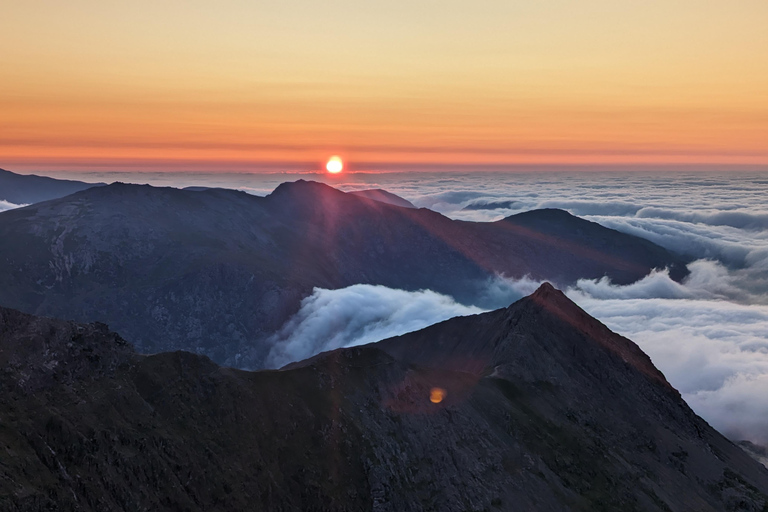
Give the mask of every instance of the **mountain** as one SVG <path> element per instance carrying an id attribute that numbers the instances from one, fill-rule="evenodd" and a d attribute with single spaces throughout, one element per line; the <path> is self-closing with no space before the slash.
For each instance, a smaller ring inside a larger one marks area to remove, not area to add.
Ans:
<path id="1" fill-rule="evenodd" d="M 261 368 L 270 347 L 266 341 L 298 308 L 315 287 L 337 289 L 363 282 L 408 290 L 428 289 L 488 308 L 499 306 L 484 301 L 489 281 L 497 274 L 548 279 L 565 286 L 579 278 L 599 278 L 607 274 L 617 283 L 633 282 L 657 267 L 671 267 L 674 278 L 685 276 L 685 260 L 652 243 L 558 211 L 556 224 L 548 221 L 554 212 L 541 210 L 491 223 L 458 222 L 426 209 L 403 208 L 345 193 L 318 183 L 301 181 L 283 184 L 265 198 L 225 189 L 194 191 L 121 184 L 89 189 L 64 198 L 0 213 L 0 304 L 34 314 L 84 321 L 101 321 L 109 324 L 145 353 L 182 349 L 204 354 L 224 365 Z"/>
<path id="2" fill-rule="evenodd" d="M 77 181 L 63 180 L 33 175 L 23 175 L 0 169 L 0 199 L 18 205 L 35 203 L 63 197 L 96 186 L 103 186 L 103 183 L 88 183 Z"/>
<path id="3" fill-rule="evenodd" d="M 4 510 L 170 510 L 375 511 L 379 512 L 531 510 L 542 511 L 765 511 L 768 507 L 768 471 L 695 415 L 637 345 L 609 330 L 547 284 L 504 310 L 449 320 L 414 333 L 370 345 L 328 352 L 278 371 L 245 372 L 217 366 L 205 357 L 182 352 L 138 356 L 121 337 L 99 324 L 84 325 L 32 316 L 0 308 L 0 409 L 3 455 L 0 465 L 0 507 Z"/>
<path id="4" fill-rule="evenodd" d="M 362 190 L 347 192 L 349 194 L 374 200 L 385 203 L 408 208 L 417 208 L 411 202 L 401 197 L 382 189 L 368 189 L 366 190 Z"/>

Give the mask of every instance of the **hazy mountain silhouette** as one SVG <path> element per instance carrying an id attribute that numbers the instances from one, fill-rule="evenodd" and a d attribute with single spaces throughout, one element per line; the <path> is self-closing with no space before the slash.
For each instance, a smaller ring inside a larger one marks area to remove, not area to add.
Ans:
<path id="1" fill-rule="evenodd" d="M 278 371 L 245 372 L 216 366 L 208 358 L 183 352 L 138 356 L 122 339 L 99 324 L 84 325 L 40 318 L 0 308 L 0 412 L 4 455 L 0 467 L 0 508 L 11 510 L 270 510 L 407 511 L 521 510 L 764 511 L 768 505 L 768 471 L 694 414 L 637 345 L 607 329 L 547 284 L 534 294 L 502 310 L 453 319 L 414 333 L 375 344 L 329 352 Z M 436 388 L 443 389 L 442 402 L 431 403 Z"/>
<path id="2" fill-rule="evenodd" d="M 88 183 L 77 181 L 56 179 L 34 175 L 23 175 L 0 169 L 0 200 L 4 200 L 14 204 L 30 204 L 63 197 L 82 190 L 97 186 L 103 186 L 103 183 Z"/>
<path id="3" fill-rule="evenodd" d="M 489 223 L 455 221 L 427 209 L 403 208 L 342 192 L 315 182 L 284 183 L 265 198 L 225 189 L 194 191 L 121 184 L 89 189 L 67 197 L 0 213 L 0 294 L 0 304 L 32 313 L 84 321 L 102 321 L 110 324 L 143 351 L 153 352 L 183 349 L 206 354 L 220 363 L 259 368 L 268 350 L 263 341 L 299 308 L 300 300 L 317 287 L 335 289 L 358 283 L 378 284 L 407 290 L 431 289 L 467 303 L 480 303 L 489 279 L 500 273 L 511 277 L 527 275 L 567 285 L 579 278 L 611 277 L 616 283 L 628 283 L 643 277 L 653 268 L 671 267 L 673 278 L 685 276 L 684 259 L 648 241 L 621 233 L 556 210 L 540 210 Z"/>

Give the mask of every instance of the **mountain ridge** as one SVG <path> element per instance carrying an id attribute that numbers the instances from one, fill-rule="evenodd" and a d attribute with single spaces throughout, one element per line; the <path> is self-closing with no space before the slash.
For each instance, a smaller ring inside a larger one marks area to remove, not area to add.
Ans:
<path id="1" fill-rule="evenodd" d="M 89 183 L 72 180 L 65 180 L 35 175 L 26 175 L 0 169 L 0 199 L 19 205 L 31 204 L 63 197 L 89 188 L 103 186 L 105 183 Z"/>
<path id="2" fill-rule="evenodd" d="M 0 468 L 0 506 L 16 510 L 115 509 L 187 510 L 261 508 L 273 510 L 374 510 L 378 512 L 515 510 L 762 511 L 768 504 L 768 471 L 696 416 L 678 395 L 549 311 L 562 309 L 561 298 L 545 287 L 538 296 L 493 312 L 453 319 L 410 335 L 395 356 L 388 344 L 404 341 L 402 337 L 370 345 L 332 351 L 286 369 L 249 372 L 220 367 L 204 357 L 184 352 L 139 356 L 103 326 L 43 319 L 0 308 L 0 359 L 11 349 L 18 357 L 0 373 L 0 414 L 5 421 L 0 436 L 7 453 Z M 435 359 L 419 361 L 418 339 L 436 345 L 469 334 L 462 347 L 501 348 L 481 374 L 463 371 Z M 64 375 L 75 361 L 97 371 Z M 445 391 L 439 404 L 428 399 L 435 386 Z M 536 351 L 515 368 L 523 348 Z M 28 346 L 21 357 L 15 347 Z"/>
<path id="3" fill-rule="evenodd" d="M 684 270 L 686 260 L 646 241 L 570 216 L 560 232 L 539 232 L 513 222 L 475 223 L 452 220 L 431 210 L 404 208 L 349 194 L 315 182 L 301 181 L 278 186 L 272 194 L 263 198 L 236 191 L 216 189 L 193 191 L 118 183 L 82 191 L 70 196 L 0 213 L 0 239 L 13 241 L 0 247 L 0 304 L 32 313 L 111 324 L 142 351 L 153 352 L 183 349 L 206 354 L 221 364 L 254 368 L 263 366 L 269 336 L 278 330 L 315 288 L 336 289 L 363 283 L 413 291 L 427 288 L 467 304 L 493 308 L 485 294 L 488 283 L 499 275 L 553 280 L 565 285 L 581 278 L 599 278 L 609 274 L 618 284 L 639 279 L 658 266 Z"/>
<path id="4" fill-rule="evenodd" d="M 397 206 L 409 208 L 417 208 L 411 202 L 397 195 L 380 188 L 373 189 L 357 190 L 346 192 L 349 194 L 361 197 L 364 197 Z"/>

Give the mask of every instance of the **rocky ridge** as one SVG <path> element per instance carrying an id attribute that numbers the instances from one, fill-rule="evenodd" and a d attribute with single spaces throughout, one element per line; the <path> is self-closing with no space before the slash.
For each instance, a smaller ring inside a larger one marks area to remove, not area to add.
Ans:
<path id="1" fill-rule="evenodd" d="M 535 294 L 499 311 L 449 320 L 414 333 L 370 345 L 328 352 L 278 371 L 247 372 L 219 367 L 204 357 L 182 352 L 139 356 L 101 325 L 77 325 L 0 309 L 0 377 L 3 457 L 0 461 L 0 508 L 12 510 L 191 510 L 219 509 L 420 511 L 511 510 L 765 511 L 768 506 L 768 471 L 697 417 L 633 342 L 612 333 L 546 284 Z M 435 388 L 443 389 L 441 402 L 429 400 Z"/>

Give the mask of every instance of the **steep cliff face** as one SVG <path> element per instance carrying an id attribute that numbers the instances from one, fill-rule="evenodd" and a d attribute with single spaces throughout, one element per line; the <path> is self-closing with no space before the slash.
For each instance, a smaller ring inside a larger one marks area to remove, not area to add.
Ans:
<path id="1" fill-rule="evenodd" d="M 556 230 L 550 223 L 541 228 L 511 218 L 495 223 L 458 222 L 426 209 L 403 208 L 339 191 L 319 183 L 298 182 L 281 185 L 266 199 L 224 189 L 194 191 L 119 184 L 90 189 L 67 197 L 0 214 L 0 304 L 30 313 L 87 321 L 106 321 L 144 353 L 181 349 L 204 354 L 222 364 L 259 368 L 270 348 L 265 342 L 299 307 L 300 301 L 316 287 L 335 289 L 359 283 L 377 284 L 408 290 L 431 289 L 470 304 L 480 301 L 488 280 L 499 273 L 512 277 L 527 275 L 569 283 L 579 278 L 611 277 L 617 282 L 629 282 L 645 276 L 653 267 L 670 267 L 684 271 L 684 261 L 654 244 L 560 212 Z M 551 211 L 532 212 L 526 219 L 551 216 Z"/>
<path id="2" fill-rule="evenodd" d="M 768 505 L 768 471 L 698 418 L 634 343 L 611 332 L 551 287 L 546 287 L 505 309 L 481 315 L 454 319 L 408 335 L 367 346 L 332 351 L 277 371 L 246 372 L 219 367 L 206 358 L 182 352 L 143 356 L 132 353 L 122 340 L 99 325 L 82 325 L 43 319 L 0 309 L 0 386 L 0 441 L 5 449 L 0 467 L 0 508 L 15 510 L 228 509 L 417 511 L 422 510 L 621 510 L 680 511 L 765 510 Z"/>

